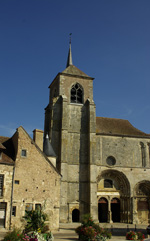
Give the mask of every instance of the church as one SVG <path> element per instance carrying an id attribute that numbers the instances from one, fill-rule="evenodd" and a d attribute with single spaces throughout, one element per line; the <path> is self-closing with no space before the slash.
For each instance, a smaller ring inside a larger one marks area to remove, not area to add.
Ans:
<path id="1" fill-rule="evenodd" d="M 132 223 L 149 223 L 150 217 L 150 136 L 132 126 L 128 120 L 100 117 L 96 117 L 95 111 L 96 107 L 93 98 L 93 78 L 89 76 L 73 65 L 71 47 L 71 42 L 70 45 L 66 69 L 58 74 L 49 86 L 50 92 L 49 102 L 45 110 L 45 118 L 44 135 L 48 134 L 52 145 L 57 156 L 56 167 L 62 176 L 60 194 L 60 222 L 78 222 L 84 213 L 90 213 L 94 219 L 100 222 L 107 222 L 111 223 L 115 222 Z"/>
<path id="2" fill-rule="evenodd" d="M 21 226 L 21 219 L 24 215 L 26 210 L 30 210 L 35 209 L 44 205 L 49 218 L 48 224 L 51 230 L 59 228 L 59 223 L 81 222 L 82 215 L 89 213 L 97 223 L 110 223 L 119 222 L 123 223 L 146 224 L 150 222 L 150 135 L 143 132 L 137 129 L 127 120 L 102 117 L 96 117 L 96 106 L 93 99 L 93 78 L 89 76 L 73 65 L 71 46 L 70 42 L 67 65 L 64 71 L 58 73 L 52 82 L 49 87 L 49 102 L 45 110 L 45 116 L 44 131 L 35 129 L 33 133 L 33 140 L 28 134 L 21 125 L 11 138 L 4 137 L 0 137 L 0 226 L 8 229 L 15 225 Z"/>

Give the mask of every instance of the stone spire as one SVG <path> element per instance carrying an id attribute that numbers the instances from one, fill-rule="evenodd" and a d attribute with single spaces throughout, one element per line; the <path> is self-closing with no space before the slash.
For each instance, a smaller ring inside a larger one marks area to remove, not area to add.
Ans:
<path id="1" fill-rule="evenodd" d="M 71 46 L 71 37 L 72 33 L 70 33 L 70 37 L 69 46 L 70 44 L 68 55 L 67 63 L 66 68 L 70 66 L 71 65 L 73 65 L 72 61 L 72 57 Z"/>

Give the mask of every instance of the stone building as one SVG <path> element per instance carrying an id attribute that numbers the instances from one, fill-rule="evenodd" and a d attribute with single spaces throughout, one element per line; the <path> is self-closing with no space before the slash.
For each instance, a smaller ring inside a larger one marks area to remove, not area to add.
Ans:
<path id="1" fill-rule="evenodd" d="M 101 222 L 149 223 L 150 219 L 150 135 L 146 134 L 132 126 L 127 120 L 100 117 L 96 117 L 95 112 L 96 107 L 93 98 L 93 79 L 72 64 L 71 43 L 70 45 L 66 69 L 58 74 L 49 86 L 50 92 L 49 103 L 45 110 L 45 120 L 44 135 L 49 134 L 52 145 L 57 156 L 56 166 L 62 176 L 61 184 L 60 205 L 60 222 L 74 222 L 79 221 L 82 215 L 90 212 L 94 219 Z"/>
<path id="2" fill-rule="evenodd" d="M 22 127 L 19 127 L 15 133 L 11 138 L 0 137 L 0 226 L 8 228 L 22 225 L 21 220 L 25 213 L 25 210 L 34 209 L 44 206 L 45 210 L 49 217 L 48 225 L 53 230 L 59 228 L 59 222 L 76 222 L 80 221 L 83 214 L 90 213 L 96 221 L 103 222 L 146 223 L 150 223 L 150 135 L 146 134 L 132 126 L 129 121 L 125 120 L 101 117 L 96 117 L 95 111 L 96 107 L 93 98 L 93 79 L 72 64 L 71 44 L 70 45 L 66 69 L 58 74 L 49 86 L 50 90 L 49 103 L 45 110 L 44 143 L 43 142 L 43 131 L 39 130 L 34 130 L 33 140 Z"/>
<path id="3" fill-rule="evenodd" d="M 22 218 L 25 214 L 25 210 L 32 210 L 43 207 L 48 216 L 47 224 L 51 230 L 55 230 L 59 228 L 59 218 L 60 196 L 60 179 L 61 177 L 54 165 L 56 157 L 48 151 L 50 149 L 46 148 L 47 154 L 46 156 L 43 152 L 43 131 L 38 130 L 34 130 L 34 136 L 33 141 L 31 138 L 23 128 L 24 127 L 19 127 L 15 133 L 11 138 L 0 137 L 0 227 L 5 227 L 7 230 L 13 226 L 20 227 L 23 225 Z"/>

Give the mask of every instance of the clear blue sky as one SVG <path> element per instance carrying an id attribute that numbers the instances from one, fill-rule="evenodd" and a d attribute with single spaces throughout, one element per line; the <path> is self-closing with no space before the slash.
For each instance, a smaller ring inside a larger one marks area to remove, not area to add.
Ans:
<path id="1" fill-rule="evenodd" d="M 72 32 L 72 44 L 73 64 L 84 72 L 90 76 L 95 78 L 94 83 L 94 99 L 96 106 L 96 115 L 106 117 L 127 119 L 137 128 L 147 133 L 150 133 L 150 26 L 150 0 L 77 0 L 75 1 L 67 0 L 0 0 L 0 104 L 1 108 L 0 115 L 0 135 L 11 136 L 14 132 L 16 128 L 22 125 L 30 135 L 35 128 L 44 129 L 44 108 L 48 105 L 49 93 L 48 86 L 57 74 L 65 69 L 67 59 L 69 44 L 69 33 Z"/>

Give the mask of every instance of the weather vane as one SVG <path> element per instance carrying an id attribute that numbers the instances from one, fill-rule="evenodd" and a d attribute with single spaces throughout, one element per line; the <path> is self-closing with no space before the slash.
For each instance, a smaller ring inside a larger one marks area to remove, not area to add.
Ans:
<path id="1" fill-rule="evenodd" d="M 71 45 L 71 37 L 72 33 L 70 33 L 69 36 L 70 36 L 69 38 L 69 42 Z"/>

